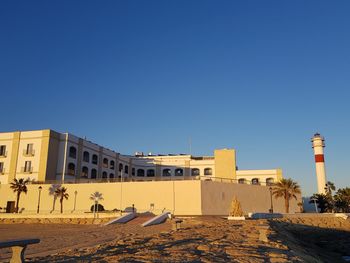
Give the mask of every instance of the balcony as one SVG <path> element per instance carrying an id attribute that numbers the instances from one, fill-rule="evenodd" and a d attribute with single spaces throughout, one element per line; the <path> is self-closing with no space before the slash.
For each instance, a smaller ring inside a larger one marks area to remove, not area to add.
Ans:
<path id="1" fill-rule="evenodd" d="M 23 155 L 27 157 L 30 157 L 35 155 L 35 151 L 33 149 L 29 150 L 28 149 L 24 149 L 23 151 Z"/>
<path id="2" fill-rule="evenodd" d="M 2 152 L 0 154 L 0 158 L 6 158 L 7 156 L 7 151 Z"/>
<path id="3" fill-rule="evenodd" d="M 33 171 L 33 167 L 22 167 L 21 169 L 21 173 L 26 173 L 31 174 Z"/>

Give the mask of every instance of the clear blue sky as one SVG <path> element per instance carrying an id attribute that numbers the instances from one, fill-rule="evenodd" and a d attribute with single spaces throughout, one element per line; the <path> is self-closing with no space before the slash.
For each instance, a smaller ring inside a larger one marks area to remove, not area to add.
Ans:
<path id="1" fill-rule="evenodd" d="M 120 152 L 128 154 L 138 151 L 158 153 L 189 153 L 189 138 L 192 137 L 192 153 L 196 155 L 211 155 L 216 148 L 232 147 L 236 150 L 239 169 L 264 169 L 282 167 L 285 177 L 290 177 L 302 184 L 304 195 L 317 191 L 313 154 L 310 139 L 316 130 L 326 137 L 326 164 L 328 179 L 342 187 L 350 185 L 350 142 L 349 138 L 350 118 L 350 1 L 179 1 L 0 1 L 0 55 L 1 131 L 26 130 L 48 128 L 81 136 Z"/>

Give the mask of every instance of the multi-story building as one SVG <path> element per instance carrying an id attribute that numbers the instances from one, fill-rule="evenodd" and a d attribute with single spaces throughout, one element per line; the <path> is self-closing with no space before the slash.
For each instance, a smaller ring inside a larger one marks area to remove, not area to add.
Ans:
<path id="1" fill-rule="evenodd" d="M 214 150 L 214 156 L 196 157 L 188 154 L 168 155 L 156 155 L 137 153 L 133 156 L 121 154 L 91 142 L 67 133 L 59 133 L 52 130 L 31 131 L 0 133 L 0 184 L 7 184 L 15 178 L 29 178 L 38 182 L 83 182 L 106 181 L 131 180 L 164 180 L 187 179 L 222 180 L 231 180 L 232 182 L 254 184 L 267 184 L 275 182 L 283 177 L 281 169 L 263 170 L 237 170 L 235 150 L 231 149 Z"/>

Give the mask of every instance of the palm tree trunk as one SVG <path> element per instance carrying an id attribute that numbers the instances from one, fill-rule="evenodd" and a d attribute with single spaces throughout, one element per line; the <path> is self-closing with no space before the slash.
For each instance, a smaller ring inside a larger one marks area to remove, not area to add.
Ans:
<path id="1" fill-rule="evenodd" d="M 61 210 L 60 211 L 62 215 L 63 212 L 63 197 L 61 197 L 60 202 L 61 206 Z"/>
<path id="2" fill-rule="evenodd" d="M 16 208 L 16 213 L 18 213 L 19 209 L 19 204 L 20 196 L 21 192 L 17 192 Z"/>
<path id="3" fill-rule="evenodd" d="M 285 209 L 286 213 L 289 213 L 289 195 L 290 194 L 286 193 L 285 198 Z"/>

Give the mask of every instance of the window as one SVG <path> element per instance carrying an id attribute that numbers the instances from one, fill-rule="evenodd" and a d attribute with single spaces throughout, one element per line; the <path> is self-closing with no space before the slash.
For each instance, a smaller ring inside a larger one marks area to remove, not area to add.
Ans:
<path id="1" fill-rule="evenodd" d="M 32 172 L 31 161 L 25 161 L 24 172 L 27 173 L 31 173 Z"/>
<path id="2" fill-rule="evenodd" d="M 119 165 L 119 171 L 120 173 L 123 169 L 123 164 L 121 162 Z"/>
<path id="3" fill-rule="evenodd" d="M 182 169 L 179 168 L 175 170 L 175 176 L 183 176 L 183 169 Z"/>
<path id="4" fill-rule="evenodd" d="M 0 162 L 0 173 L 4 173 L 4 163 L 2 162 Z"/>
<path id="5" fill-rule="evenodd" d="M 142 177 L 145 175 L 145 171 L 142 169 L 138 169 L 137 172 L 137 176 Z"/>
<path id="6" fill-rule="evenodd" d="M 0 148 L 0 156 L 2 157 L 6 157 L 6 145 L 1 145 Z"/>
<path id="7" fill-rule="evenodd" d="M 75 164 L 73 163 L 69 163 L 68 166 L 68 175 L 73 176 L 75 176 Z"/>
<path id="8" fill-rule="evenodd" d="M 72 159 L 76 159 L 76 153 L 77 151 L 75 147 L 71 146 L 69 149 L 69 157 L 74 158 Z"/>
<path id="9" fill-rule="evenodd" d="M 135 168 L 132 168 L 132 176 L 135 176 Z"/>
<path id="10" fill-rule="evenodd" d="M 33 155 L 34 154 L 33 145 L 34 144 L 27 144 L 26 153 L 28 155 Z"/>
<path id="11" fill-rule="evenodd" d="M 129 171 L 128 170 L 129 166 L 128 168 L 128 164 L 127 166 L 126 164 L 124 168 L 125 174 L 128 174 Z"/>
<path id="12" fill-rule="evenodd" d="M 97 170 L 96 169 L 92 169 L 91 172 L 91 177 L 92 179 L 96 179 L 97 177 Z"/>
<path id="13" fill-rule="evenodd" d="M 98 164 L 98 156 L 95 154 L 93 154 L 92 157 L 92 163 L 96 165 Z"/>
<path id="14" fill-rule="evenodd" d="M 112 159 L 110 162 L 110 169 L 115 169 L 115 163 Z"/>
<path id="15" fill-rule="evenodd" d="M 204 175 L 212 175 L 212 169 L 210 168 L 205 168 L 204 171 Z"/>
<path id="16" fill-rule="evenodd" d="M 162 176 L 171 176 L 171 170 L 169 169 L 164 169 L 162 172 Z"/>
<path id="17" fill-rule="evenodd" d="M 193 168 L 191 171 L 191 175 L 194 176 L 199 176 L 200 174 L 200 170 L 197 168 Z"/>
<path id="18" fill-rule="evenodd" d="M 83 161 L 85 162 L 89 162 L 89 152 L 85 151 L 83 153 Z"/>
<path id="19" fill-rule="evenodd" d="M 259 185 L 259 179 L 257 178 L 253 178 L 251 181 L 252 184 L 255 185 Z"/>
<path id="20" fill-rule="evenodd" d="M 103 166 L 104 168 L 108 168 L 108 159 L 107 158 L 103 158 Z"/>
<path id="21" fill-rule="evenodd" d="M 88 178 L 88 169 L 85 165 L 83 168 L 82 166 L 82 170 L 81 177 L 84 178 Z"/>
<path id="22" fill-rule="evenodd" d="M 107 172 L 104 171 L 102 174 L 102 178 L 105 178 L 103 179 L 107 178 Z"/>
<path id="23" fill-rule="evenodd" d="M 270 186 L 274 184 L 274 178 L 267 178 L 266 181 L 266 185 Z"/>
<path id="24" fill-rule="evenodd" d="M 246 180 L 241 178 L 241 179 L 238 180 L 238 183 L 241 184 L 245 184 L 245 182 Z"/>
<path id="25" fill-rule="evenodd" d="M 154 177 L 155 175 L 155 170 L 153 169 L 148 169 L 147 172 L 147 177 Z"/>
<path id="26" fill-rule="evenodd" d="M 114 174 L 112 173 L 110 173 L 109 178 L 114 178 Z"/>

